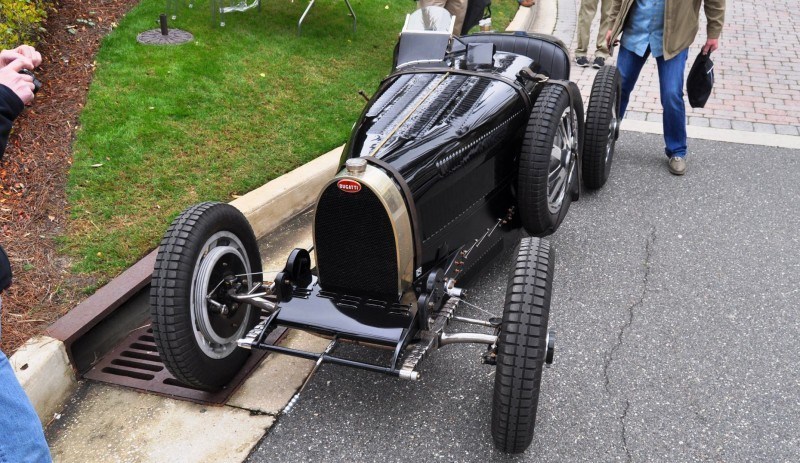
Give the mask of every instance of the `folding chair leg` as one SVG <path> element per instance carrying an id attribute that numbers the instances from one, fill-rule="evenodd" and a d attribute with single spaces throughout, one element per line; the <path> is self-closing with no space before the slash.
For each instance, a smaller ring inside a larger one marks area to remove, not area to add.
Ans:
<path id="1" fill-rule="evenodd" d="M 349 0 L 345 0 L 345 2 L 348 8 L 353 19 L 353 30 L 354 34 L 356 32 L 357 24 L 357 20 L 356 15 L 351 5 Z"/>
<path id="2" fill-rule="evenodd" d="M 315 2 L 315 0 L 311 0 L 308 5 L 298 22 L 298 30 L 297 35 L 301 35 L 301 30 L 302 24 L 309 11 L 313 6 Z"/>

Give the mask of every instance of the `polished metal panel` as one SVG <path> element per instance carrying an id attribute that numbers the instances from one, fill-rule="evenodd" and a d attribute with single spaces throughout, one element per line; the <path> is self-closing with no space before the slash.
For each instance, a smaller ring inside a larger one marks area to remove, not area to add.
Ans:
<path id="1" fill-rule="evenodd" d="M 363 172 L 350 173 L 344 168 L 322 189 L 323 193 L 329 185 L 343 179 L 357 180 L 365 188 L 372 190 L 379 199 L 387 212 L 392 223 L 398 267 L 397 296 L 401 296 L 404 290 L 410 286 L 413 279 L 414 252 L 413 237 L 410 218 L 405 202 L 399 189 L 389 175 L 379 168 L 368 164 Z M 315 251 L 316 253 L 316 221 L 315 219 L 314 230 Z M 324 268 L 320 268 L 320 274 L 324 280 Z M 352 243 L 348 245 L 358 246 L 358 243 Z"/>

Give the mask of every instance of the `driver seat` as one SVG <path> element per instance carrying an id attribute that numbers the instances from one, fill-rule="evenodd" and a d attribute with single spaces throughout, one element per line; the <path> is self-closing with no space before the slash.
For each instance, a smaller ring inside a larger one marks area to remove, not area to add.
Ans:
<path id="1" fill-rule="evenodd" d="M 497 51 L 513 53 L 528 57 L 542 67 L 536 72 L 541 72 L 556 80 L 569 80 L 570 70 L 569 52 L 563 42 L 555 37 L 544 34 L 527 33 L 520 31 L 512 33 L 480 33 L 460 37 L 459 39 L 465 43 L 493 43 Z M 454 41 L 453 48 L 460 46 L 458 41 Z"/>

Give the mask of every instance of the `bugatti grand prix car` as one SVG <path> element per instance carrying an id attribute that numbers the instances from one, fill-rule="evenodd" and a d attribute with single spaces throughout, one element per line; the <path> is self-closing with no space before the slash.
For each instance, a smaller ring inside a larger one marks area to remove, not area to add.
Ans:
<path id="1" fill-rule="evenodd" d="M 264 278 L 255 236 L 244 215 L 228 204 L 204 203 L 189 208 L 175 219 L 161 242 L 152 281 L 151 304 L 154 337 L 165 364 L 176 378 L 193 387 L 212 390 L 223 387 L 238 371 L 252 348 L 368 370 L 417 381 L 420 361 L 437 348 L 453 343 L 475 343 L 483 346 L 483 363 L 496 366 L 491 432 L 496 446 L 506 452 L 523 452 L 532 441 L 543 366 L 553 361 L 555 336 L 548 329 L 554 261 L 551 246 L 541 237 L 553 233 L 564 219 L 571 201 L 579 197 L 581 181 L 588 188 L 600 188 L 608 178 L 617 134 L 618 80 L 616 69 L 608 65 L 597 73 L 586 116 L 578 87 L 569 80 L 569 55 L 561 41 L 546 35 L 484 33 L 453 38 L 453 20 L 443 8 L 424 8 L 408 16 L 395 51 L 393 72 L 384 79 L 354 126 L 336 174 L 318 194 L 313 222 L 313 249 L 295 249 L 274 279 Z M 458 308 L 465 299 L 464 283 L 504 248 L 520 243 L 509 281 L 502 317 L 480 320 L 459 316 Z M 278 326 L 303 330 L 332 339 L 327 350 L 320 354 L 265 343 L 266 336 Z M 393 353 L 388 364 L 367 363 L 336 355 L 335 346 L 351 340 L 366 348 L 384 347 Z M 475 327 L 474 332 L 452 332 L 452 322 Z M 533 236 L 519 240 L 522 230 Z"/>

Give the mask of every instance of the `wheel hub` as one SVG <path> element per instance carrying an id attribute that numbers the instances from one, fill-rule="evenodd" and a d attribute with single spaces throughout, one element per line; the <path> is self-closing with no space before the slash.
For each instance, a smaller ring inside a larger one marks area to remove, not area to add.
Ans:
<path id="1" fill-rule="evenodd" d="M 617 112 L 616 106 L 616 101 L 613 101 L 610 111 L 611 111 L 611 117 L 609 123 L 609 128 L 606 147 L 605 163 L 608 163 L 612 155 L 614 146 L 617 136 L 619 125 L 619 121 L 616 116 Z"/>
<path id="2" fill-rule="evenodd" d="M 204 252 L 198 259 L 192 286 L 191 316 L 198 345 L 207 356 L 214 358 L 222 358 L 230 354 L 236 347 L 236 340 L 243 336 L 246 329 L 246 322 L 252 309 L 249 305 L 241 306 L 228 295 L 232 292 L 237 293 L 246 292 L 251 285 L 250 266 L 242 245 L 238 238 L 224 231 L 211 237 L 203 248 Z M 246 280 L 238 276 L 248 274 Z"/>
<path id="3" fill-rule="evenodd" d="M 554 138 L 548 174 L 547 194 L 548 198 L 548 207 L 551 213 L 559 213 L 569 186 L 572 182 L 576 163 L 576 146 L 575 123 L 572 110 L 568 107 L 562 115 Z"/>
<path id="4" fill-rule="evenodd" d="M 554 330 L 548 330 L 545 341 L 546 350 L 545 353 L 545 366 L 549 368 L 552 364 L 554 360 L 555 344 L 556 334 Z"/>

